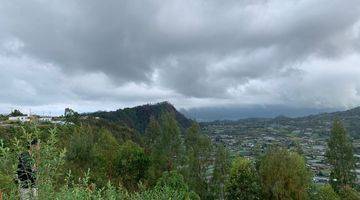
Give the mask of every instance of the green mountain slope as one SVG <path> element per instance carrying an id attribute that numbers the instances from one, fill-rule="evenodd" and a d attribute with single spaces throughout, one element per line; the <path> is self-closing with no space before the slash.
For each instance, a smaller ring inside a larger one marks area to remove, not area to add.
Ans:
<path id="1" fill-rule="evenodd" d="M 152 116 L 158 119 L 165 113 L 170 113 L 174 115 L 181 129 L 184 130 L 190 126 L 192 122 L 191 120 L 186 118 L 184 115 L 177 111 L 175 107 L 168 102 L 162 102 L 155 104 L 149 104 L 138 106 L 131 108 L 120 109 L 115 111 L 105 112 L 107 111 L 101 111 L 93 113 L 87 114 L 86 115 L 94 117 L 98 117 L 109 122 L 113 122 L 122 124 L 134 129 L 140 132 L 140 133 L 144 133 L 149 121 Z"/>

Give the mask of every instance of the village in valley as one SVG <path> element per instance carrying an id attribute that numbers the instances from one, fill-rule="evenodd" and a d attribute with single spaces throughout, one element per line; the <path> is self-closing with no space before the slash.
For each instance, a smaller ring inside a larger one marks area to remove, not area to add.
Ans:
<path id="1" fill-rule="evenodd" d="M 325 155 L 327 148 L 327 144 L 330 134 L 332 122 L 329 120 L 323 120 L 319 123 L 314 123 L 314 119 L 295 119 L 282 117 L 271 119 L 248 119 L 236 121 L 221 121 L 202 123 L 203 132 L 207 133 L 213 142 L 218 143 L 223 143 L 230 151 L 231 155 L 239 155 L 253 159 L 265 152 L 268 147 L 275 146 L 280 146 L 286 148 L 291 149 L 300 153 L 304 156 L 308 166 L 314 174 L 313 180 L 315 183 L 324 184 L 329 182 L 330 170 L 330 166 L 326 161 Z M 356 172 L 359 184 L 360 178 L 360 137 L 350 137 L 354 147 L 356 162 Z"/>

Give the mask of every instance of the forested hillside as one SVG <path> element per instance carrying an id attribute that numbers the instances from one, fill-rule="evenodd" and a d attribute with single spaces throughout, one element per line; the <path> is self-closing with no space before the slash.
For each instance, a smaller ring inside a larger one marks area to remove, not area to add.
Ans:
<path id="1" fill-rule="evenodd" d="M 88 116 L 98 117 L 107 121 L 119 123 L 127 126 L 131 128 L 135 129 L 141 133 L 145 133 L 144 132 L 149 122 L 151 117 L 153 117 L 158 121 L 162 115 L 166 113 L 171 113 L 175 118 L 178 123 L 181 130 L 185 130 L 191 126 L 192 120 L 187 119 L 184 115 L 179 112 L 168 102 L 163 102 L 155 104 L 151 105 L 152 104 L 143 105 L 131 108 L 119 109 L 119 110 L 107 112 L 103 111 L 96 112 L 83 115 Z"/>

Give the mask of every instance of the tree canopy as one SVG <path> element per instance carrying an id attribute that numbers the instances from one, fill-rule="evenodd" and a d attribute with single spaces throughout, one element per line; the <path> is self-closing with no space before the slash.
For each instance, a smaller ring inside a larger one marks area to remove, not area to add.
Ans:
<path id="1" fill-rule="evenodd" d="M 340 120 L 335 120 L 332 128 L 330 138 L 328 142 L 328 148 L 326 153 L 327 161 L 331 164 L 332 168 L 330 176 L 330 182 L 333 187 L 338 192 L 340 188 L 349 186 L 353 186 L 356 176 L 354 172 L 355 168 L 355 163 L 352 143 L 350 141 L 347 134 L 345 129 L 342 124 Z"/>

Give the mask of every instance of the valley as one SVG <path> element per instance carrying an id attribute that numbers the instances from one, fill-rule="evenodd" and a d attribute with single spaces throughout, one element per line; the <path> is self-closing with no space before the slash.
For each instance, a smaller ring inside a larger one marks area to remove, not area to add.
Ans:
<path id="1" fill-rule="evenodd" d="M 239 155 L 254 159 L 265 152 L 268 147 L 275 146 L 279 146 L 297 151 L 305 156 L 308 165 L 314 174 L 313 181 L 317 183 L 326 183 L 329 181 L 330 167 L 325 159 L 325 155 L 327 147 L 327 140 L 329 139 L 332 123 L 334 119 L 340 119 L 350 134 L 355 151 L 355 156 L 357 159 L 357 167 L 356 171 L 359 179 L 360 177 L 360 130 L 358 126 L 360 123 L 360 109 L 356 108 L 351 110 L 340 112 L 320 114 L 297 118 L 290 118 L 282 116 L 274 118 L 258 118 L 244 119 L 236 121 L 218 121 L 201 123 L 202 129 L 204 133 L 208 134 L 211 139 L 214 143 L 222 143 L 230 150 L 233 155 Z"/>

